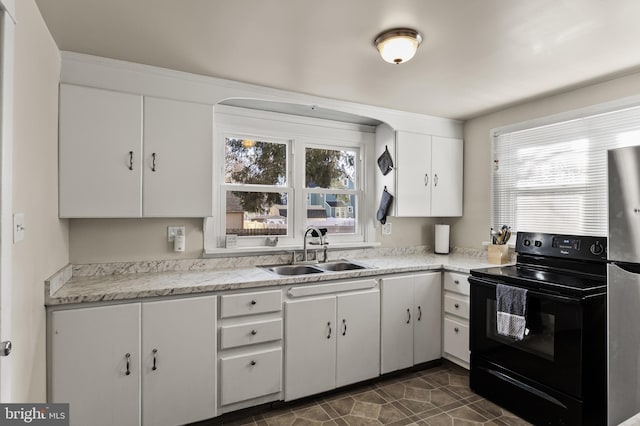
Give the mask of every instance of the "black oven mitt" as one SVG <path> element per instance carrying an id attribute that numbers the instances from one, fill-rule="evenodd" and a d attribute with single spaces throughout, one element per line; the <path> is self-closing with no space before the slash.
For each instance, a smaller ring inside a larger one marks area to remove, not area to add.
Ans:
<path id="1" fill-rule="evenodd" d="M 385 224 L 386 222 L 387 213 L 390 207 L 393 200 L 393 196 L 388 192 L 386 186 L 383 190 L 379 207 L 376 217 L 380 222 L 381 224 Z"/>
<path id="2" fill-rule="evenodd" d="M 387 146 L 385 146 L 385 150 L 380 156 L 377 160 L 378 165 L 383 175 L 386 175 L 392 170 L 393 166 L 393 162 L 390 154 L 388 150 Z"/>

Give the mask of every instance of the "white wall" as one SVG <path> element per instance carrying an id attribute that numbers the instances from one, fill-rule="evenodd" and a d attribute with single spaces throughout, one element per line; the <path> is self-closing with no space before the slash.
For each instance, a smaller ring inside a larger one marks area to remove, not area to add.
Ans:
<path id="1" fill-rule="evenodd" d="M 451 232 L 451 242 L 454 246 L 481 248 L 482 241 L 487 241 L 490 227 L 491 173 L 491 148 L 490 129 L 568 111 L 622 98 L 640 94 L 640 72 L 579 89 L 533 101 L 469 120 L 464 126 L 464 216 L 454 222 Z"/>
<path id="2" fill-rule="evenodd" d="M 59 52 L 43 21 L 34 0 L 21 0 L 16 3 L 16 26 L 15 73 L 13 193 L 14 212 L 25 213 L 25 240 L 14 245 L 12 294 L 12 322 L 14 330 L 12 338 L 14 349 L 11 355 L 14 368 L 11 400 L 17 402 L 46 402 L 46 327 L 44 301 L 44 280 L 68 263 L 68 222 L 58 220 L 57 205 L 57 179 L 58 85 L 61 61 Z"/>

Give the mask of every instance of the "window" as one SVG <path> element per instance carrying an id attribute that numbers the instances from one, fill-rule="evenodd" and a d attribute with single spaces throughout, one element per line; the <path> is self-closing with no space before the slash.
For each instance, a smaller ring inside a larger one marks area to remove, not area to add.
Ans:
<path id="1" fill-rule="evenodd" d="M 496 227 L 506 224 L 519 231 L 542 232 L 584 235 L 607 235 L 607 149 L 640 144 L 640 107 L 632 107 L 546 125 L 510 131 L 496 131 L 493 140 L 493 180 L 492 225 Z"/>
<path id="2" fill-rule="evenodd" d="M 224 142 L 215 146 L 216 181 L 220 183 L 214 188 L 214 199 L 219 201 L 218 212 L 205 228 L 205 250 L 212 251 L 224 247 L 228 235 L 236 235 L 235 241 L 238 248 L 262 247 L 276 243 L 278 247 L 302 246 L 304 232 L 308 226 L 326 228 L 331 247 L 344 243 L 366 242 L 367 236 L 374 235 L 373 226 L 377 200 L 373 197 L 364 198 L 365 157 L 374 155 L 375 127 L 223 106 L 218 106 L 216 112 L 217 140 Z"/>

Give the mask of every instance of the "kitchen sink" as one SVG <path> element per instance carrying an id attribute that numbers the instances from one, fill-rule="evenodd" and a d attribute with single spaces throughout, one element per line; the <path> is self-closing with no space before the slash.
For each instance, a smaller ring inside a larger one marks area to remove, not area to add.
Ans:
<path id="1" fill-rule="evenodd" d="M 264 268 L 266 269 L 280 275 L 302 275 L 319 273 L 323 273 L 324 271 L 313 266 L 305 265 L 282 265 L 280 266 L 274 266 Z"/>
<path id="2" fill-rule="evenodd" d="M 343 271 L 363 269 L 368 269 L 365 266 L 348 261 L 336 261 L 332 262 L 320 264 L 316 265 L 321 269 L 329 271 Z"/>
<path id="3" fill-rule="evenodd" d="M 369 267 L 346 260 L 340 260 L 326 263 L 314 263 L 311 265 L 305 264 L 262 266 L 261 268 L 280 275 L 287 276 L 291 276 L 313 274 L 331 272 L 346 271 L 364 269 L 369 269 Z"/>

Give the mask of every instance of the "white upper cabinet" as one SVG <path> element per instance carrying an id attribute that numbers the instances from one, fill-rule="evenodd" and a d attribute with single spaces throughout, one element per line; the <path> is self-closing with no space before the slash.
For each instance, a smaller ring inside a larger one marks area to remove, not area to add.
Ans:
<path id="1" fill-rule="evenodd" d="M 376 140 L 376 155 L 380 155 L 387 146 L 394 162 L 394 170 L 384 176 L 376 169 L 376 184 L 378 197 L 385 185 L 394 198 L 389 215 L 403 217 L 442 217 L 462 215 L 463 179 L 463 140 L 404 131 L 394 131 L 385 124 L 377 127 Z"/>
<path id="2" fill-rule="evenodd" d="M 211 105 L 145 97 L 144 102 L 144 145 L 143 190 L 143 215 L 149 217 L 202 217 L 211 215 L 212 205 L 212 150 L 213 110 Z"/>
<path id="3" fill-rule="evenodd" d="M 202 217 L 212 215 L 212 151 L 213 111 L 210 105 L 147 97 L 142 96 L 66 84 L 62 84 L 60 90 L 59 187 L 60 217 L 114 217 Z"/>
<path id="4" fill-rule="evenodd" d="M 139 217 L 141 213 L 142 197 L 141 191 L 142 179 L 141 169 L 142 161 L 142 96 L 63 84 L 60 88 L 59 171 L 59 217 Z"/>

